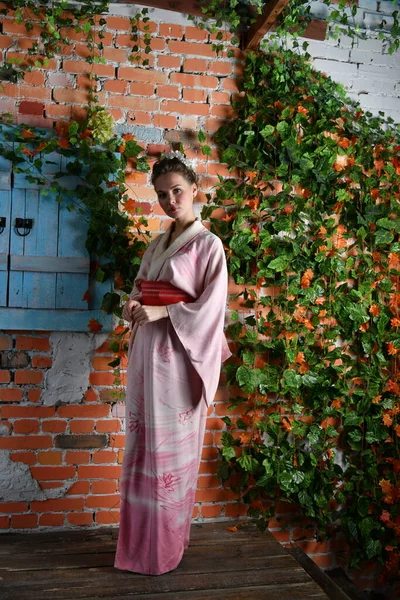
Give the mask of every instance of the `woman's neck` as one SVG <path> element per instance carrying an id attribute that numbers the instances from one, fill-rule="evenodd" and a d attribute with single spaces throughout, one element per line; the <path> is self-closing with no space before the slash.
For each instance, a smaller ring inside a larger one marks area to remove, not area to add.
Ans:
<path id="1" fill-rule="evenodd" d="M 176 219 L 174 223 L 174 228 L 172 233 L 174 238 L 178 237 L 180 235 L 190 226 L 195 222 L 196 218 L 193 213 L 192 217 L 184 221 L 183 221 Z"/>

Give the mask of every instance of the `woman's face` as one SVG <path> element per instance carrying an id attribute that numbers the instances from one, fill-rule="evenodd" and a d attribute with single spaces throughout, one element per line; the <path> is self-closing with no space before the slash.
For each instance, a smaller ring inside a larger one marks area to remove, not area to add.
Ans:
<path id="1" fill-rule="evenodd" d="M 197 191 L 197 186 L 188 182 L 180 173 L 171 172 L 160 176 L 156 179 L 154 187 L 157 194 L 159 203 L 161 207 L 168 216 L 183 222 L 194 218 L 193 207 L 193 201 Z"/>

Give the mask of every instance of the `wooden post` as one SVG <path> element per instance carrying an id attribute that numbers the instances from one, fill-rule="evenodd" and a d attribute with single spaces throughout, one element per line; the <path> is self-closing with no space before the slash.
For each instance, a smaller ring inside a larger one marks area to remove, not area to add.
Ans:
<path id="1" fill-rule="evenodd" d="M 255 23 L 252 24 L 248 30 L 242 37 L 241 48 L 244 50 L 248 49 L 252 50 L 256 48 L 263 37 L 271 28 L 275 23 L 278 17 L 290 0 L 271 0 L 264 8 L 262 13 L 258 17 Z"/>

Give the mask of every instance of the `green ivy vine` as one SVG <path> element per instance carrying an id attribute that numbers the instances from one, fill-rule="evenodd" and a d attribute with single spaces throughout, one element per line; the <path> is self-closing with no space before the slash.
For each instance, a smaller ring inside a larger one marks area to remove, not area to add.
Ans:
<path id="1" fill-rule="evenodd" d="M 88 64 L 105 63 L 103 55 L 104 46 L 103 42 L 107 21 L 105 17 L 109 10 L 110 0 L 85 0 L 77 6 L 71 4 L 66 0 L 57 1 L 53 0 L 4 0 L 5 8 L 0 10 L 0 14 L 7 15 L 12 10 L 17 23 L 24 24 L 27 32 L 32 31 L 35 25 L 39 26 L 40 34 L 38 39 L 34 41 L 28 51 L 31 61 L 26 65 L 19 59 L 9 59 L 0 71 L 0 79 L 15 82 L 24 77 L 24 73 L 33 69 L 46 67 L 50 59 L 62 53 L 63 46 L 71 44 L 71 40 L 65 32 L 69 31 L 83 34 L 85 44 L 90 53 L 85 59 Z M 130 19 L 132 45 L 131 54 L 128 60 L 144 67 L 148 65 L 148 60 L 145 56 L 151 52 L 151 36 L 149 24 L 148 9 L 144 7 Z M 88 66 L 88 73 L 92 79 L 97 80 L 97 76 L 92 73 Z M 89 102 L 96 102 L 95 96 L 90 95 Z M 141 54 L 143 48 L 144 58 Z"/>
<path id="2" fill-rule="evenodd" d="M 201 0 L 202 11 L 205 15 L 201 18 L 191 17 L 202 27 L 216 34 L 217 42 L 212 46 L 218 51 L 225 49 L 222 41 L 227 30 L 233 35 L 232 43 L 236 45 L 239 41 L 239 36 L 255 23 L 258 17 L 269 3 L 269 0 L 227 0 L 223 2 L 219 0 Z M 368 34 L 355 24 L 355 17 L 358 7 L 358 0 L 340 0 L 336 2 L 332 0 L 324 0 L 324 4 L 334 9 L 329 12 L 327 20 L 329 25 L 328 34 L 337 39 L 341 35 L 345 34 L 353 38 L 365 38 Z M 274 38 L 296 37 L 302 34 L 310 23 L 312 19 L 311 3 L 307 0 L 290 0 L 279 16 L 274 31 Z M 378 26 L 379 38 L 386 41 L 388 51 L 391 55 L 400 47 L 400 36 L 399 13 L 395 9 L 391 15 L 393 19 L 393 25 L 389 32 L 385 31 L 386 17 L 382 15 L 382 20 Z M 230 49 L 227 56 L 233 56 L 234 52 Z"/>
<path id="3" fill-rule="evenodd" d="M 373 116 L 350 101 L 337 83 L 312 69 L 306 58 L 276 47 L 265 53 L 250 53 L 246 59 L 241 98 L 234 102 L 236 118 L 219 129 L 214 137 L 221 150 L 221 160 L 230 167 L 233 176 L 223 179 L 201 215 L 211 220 L 212 230 L 224 241 L 230 274 L 239 287 L 228 333 L 235 358 L 226 368 L 228 384 L 233 387 L 229 403 L 236 416 L 223 418 L 227 426 L 222 438 L 220 477 L 236 489 L 261 528 L 266 528 L 280 499 L 296 504 L 315 525 L 316 536 L 322 537 L 342 528 L 353 552 L 352 566 L 359 566 L 363 560 L 377 559 L 389 577 L 396 577 L 400 564 L 400 368 L 400 133 L 391 120 Z"/>

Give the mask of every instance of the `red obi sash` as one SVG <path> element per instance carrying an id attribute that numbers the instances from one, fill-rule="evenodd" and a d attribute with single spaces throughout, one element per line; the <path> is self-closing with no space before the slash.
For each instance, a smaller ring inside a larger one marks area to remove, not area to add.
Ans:
<path id="1" fill-rule="evenodd" d="M 193 302 L 195 299 L 182 290 L 176 287 L 167 281 L 147 281 L 143 280 L 140 284 L 142 295 L 142 304 L 153 306 L 164 306 L 177 303 L 181 301 L 184 302 Z"/>

